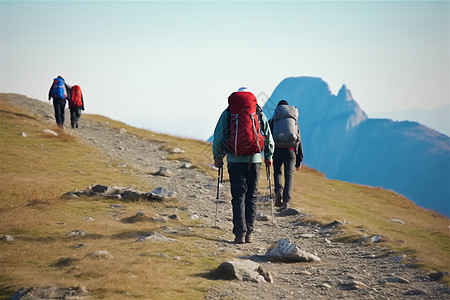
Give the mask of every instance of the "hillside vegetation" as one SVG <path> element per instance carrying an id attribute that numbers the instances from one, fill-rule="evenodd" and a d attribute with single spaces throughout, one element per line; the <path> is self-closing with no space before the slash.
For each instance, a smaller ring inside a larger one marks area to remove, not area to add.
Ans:
<path id="1" fill-rule="evenodd" d="M 113 211 L 108 207 L 115 201 L 100 198 L 69 200 L 61 199 L 60 194 L 97 183 L 121 186 L 130 186 L 146 191 L 153 189 L 152 183 L 144 180 L 130 171 L 125 172 L 100 151 L 81 142 L 71 135 L 60 131 L 57 137 L 41 132 L 48 127 L 43 120 L 6 102 L 3 93 L 0 97 L 0 203 L 0 236 L 7 234 L 15 237 L 14 243 L 0 242 L 0 299 L 8 299 L 19 287 L 37 285 L 84 286 L 98 299 L 119 299 L 130 293 L 137 298 L 168 299 L 201 299 L 210 287 L 221 282 L 208 280 L 197 274 L 202 274 L 217 266 L 217 259 L 226 259 L 229 254 L 215 252 L 213 239 L 222 230 L 203 227 L 200 234 L 182 236 L 181 243 L 168 243 L 163 246 L 150 248 L 142 243 L 129 243 L 136 240 L 135 232 L 148 232 L 163 226 L 171 226 L 171 220 L 164 224 L 149 223 L 128 225 L 113 220 L 128 216 L 137 211 L 144 211 L 150 216 L 163 207 L 169 209 L 180 205 L 177 200 L 163 203 L 132 202 L 122 211 Z M 292 205 L 303 209 L 313 222 L 328 223 L 334 220 L 346 220 L 345 231 L 338 239 L 351 242 L 362 236 L 361 228 L 383 236 L 385 245 L 406 253 L 409 261 L 426 269 L 450 270 L 449 219 L 422 209 L 398 194 L 378 188 L 357 185 L 327 179 L 317 171 L 305 167 L 295 173 L 295 185 Z M 212 162 L 211 145 L 204 142 L 154 133 L 99 116 L 85 114 L 82 118 L 106 122 L 112 127 L 123 128 L 136 136 L 161 142 L 161 147 L 181 147 L 185 153 L 169 155 L 170 159 L 188 159 L 197 168 L 214 178 L 218 174 L 207 165 Z M 91 259 L 87 254 L 92 251 L 106 248 L 122 254 L 107 262 Z M 93 234 L 75 239 L 67 235 L 70 231 L 82 228 Z M 180 214 L 182 225 L 200 226 L 197 221 Z M 263 171 L 260 183 L 261 191 L 267 191 L 267 182 Z M 74 256 L 72 247 L 78 243 L 85 243 L 89 246 L 78 250 Z M 401 219 L 406 225 L 386 221 L 390 219 Z M 93 218 L 96 222 L 86 222 L 87 217 Z M 21 132 L 28 134 L 25 139 Z"/>

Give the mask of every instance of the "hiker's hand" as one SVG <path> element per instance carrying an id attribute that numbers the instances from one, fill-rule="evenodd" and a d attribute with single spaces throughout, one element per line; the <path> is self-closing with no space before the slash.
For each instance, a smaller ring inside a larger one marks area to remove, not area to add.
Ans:
<path id="1" fill-rule="evenodd" d="M 296 167 L 296 170 L 300 170 L 302 166 L 303 165 L 298 165 L 300 166 Z"/>
<path id="2" fill-rule="evenodd" d="M 223 161 L 214 161 L 214 165 L 216 168 L 220 168 L 223 167 Z"/>
<path id="3" fill-rule="evenodd" d="M 270 159 L 265 159 L 265 163 L 267 167 L 270 167 L 272 164 L 272 160 Z"/>

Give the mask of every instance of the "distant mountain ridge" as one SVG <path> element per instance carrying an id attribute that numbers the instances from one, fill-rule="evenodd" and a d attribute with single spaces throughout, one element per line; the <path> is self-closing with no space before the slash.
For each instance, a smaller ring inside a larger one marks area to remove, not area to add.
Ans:
<path id="1" fill-rule="evenodd" d="M 450 103 L 433 109 L 417 109 L 397 111 L 385 112 L 370 112 L 368 113 L 371 118 L 386 118 L 396 120 L 413 120 L 438 131 L 450 137 Z"/>
<path id="2" fill-rule="evenodd" d="M 386 119 L 370 119 L 353 98 L 349 89 L 344 84 L 336 96 L 332 94 L 327 83 L 320 78 L 308 77 L 293 77 L 284 79 L 276 88 L 263 107 L 264 113 L 270 118 L 279 100 L 284 99 L 299 109 L 305 164 L 325 173 L 330 178 L 390 189 L 404 195 L 422 207 L 435 210 L 446 216 L 450 216 L 450 138 L 447 136 L 416 122 L 405 121 L 399 122 Z"/>

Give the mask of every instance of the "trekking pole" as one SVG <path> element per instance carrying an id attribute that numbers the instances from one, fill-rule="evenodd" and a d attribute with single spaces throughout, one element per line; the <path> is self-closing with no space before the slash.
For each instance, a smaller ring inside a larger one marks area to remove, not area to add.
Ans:
<path id="1" fill-rule="evenodd" d="M 218 209 L 219 192 L 219 188 L 221 181 L 222 183 L 223 177 L 223 167 L 219 167 L 218 170 L 217 187 L 216 204 L 216 211 L 215 222 L 215 226 L 213 227 L 217 227 Z"/>
<path id="2" fill-rule="evenodd" d="M 270 167 L 266 165 L 266 170 L 267 178 L 269 182 L 270 199 L 271 203 L 271 207 L 272 221 L 272 226 L 274 223 L 274 206 L 272 196 L 272 191 L 270 175 Z"/>

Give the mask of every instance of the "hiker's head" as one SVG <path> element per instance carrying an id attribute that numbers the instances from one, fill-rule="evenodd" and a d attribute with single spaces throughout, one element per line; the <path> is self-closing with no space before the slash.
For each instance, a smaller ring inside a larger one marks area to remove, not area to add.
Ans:
<path id="1" fill-rule="evenodd" d="M 283 100 L 279 101 L 279 102 L 277 106 L 284 105 L 289 105 L 287 101 L 286 100 Z"/>
<path id="2" fill-rule="evenodd" d="M 245 87 L 241 87 L 236 91 L 239 92 L 251 92 L 249 88 Z"/>
<path id="3" fill-rule="evenodd" d="M 59 75 L 57 78 L 60 78 L 64 80 L 64 78 L 63 77 Z"/>

